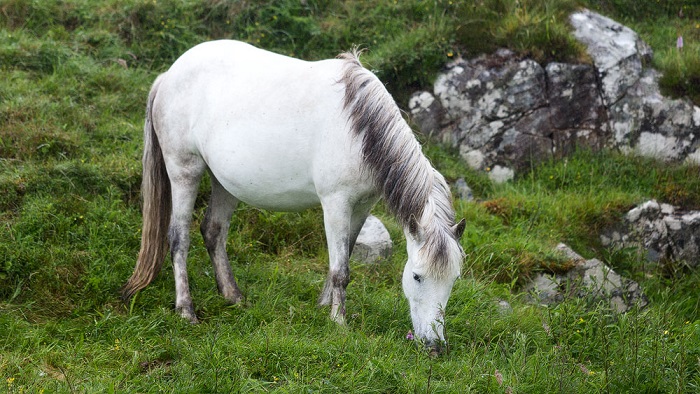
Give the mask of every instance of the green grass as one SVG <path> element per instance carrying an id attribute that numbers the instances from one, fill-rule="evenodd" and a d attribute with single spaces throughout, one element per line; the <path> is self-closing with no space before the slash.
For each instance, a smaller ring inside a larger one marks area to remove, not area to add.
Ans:
<path id="1" fill-rule="evenodd" d="M 118 290 L 132 271 L 140 243 L 140 159 L 144 103 L 151 81 L 186 49 L 203 40 L 233 36 L 285 54 L 311 59 L 330 57 L 357 44 L 370 49 L 363 60 L 382 77 L 401 104 L 414 88 L 427 86 L 443 63 L 460 55 L 469 56 L 506 46 L 542 60 L 585 61 L 584 51 L 567 35 L 566 14 L 577 5 L 574 1 L 488 0 L 481 2 L 419 1 L 319 1 L 241 2 L 173 0 L 111 0 L 107 1 L 7 0 L 0 5 L 0 297 L 0 392 L 460 392 L 659 392 L 695 392 L 699 391 L 700 322 L 698 318 L 700 274 L 678 265 L 661 269 L 642 264 L 634 250 L 608 251 L 598 243 L 599 231 L 617 222 L 628 208 L 650 198 L 700 210 L 700 171 L 697 167 L 666 164 L 612 153 L 579 152 L 564 161 L 543 163 L 507 185 L 492 185 L 485 174 L 469 171 L 454 152 L 426 143 L 425 153 L 450 182 L 463 176 L 474 191 L 476 203 L 457 202 L 456 209 L 469 223 L 462 242 L 468 255 L 447 309 L 448 351 L 435 360 L 405 338 L 411 324 L 399 279 L 406 255 L 402 232 L 380 203 L 374 212 L 385 221 L 395 243 L 395 257 L 382 265 L 353 264 L 348 296 L 348 328 L 336 327 L 315 304 L 328 268 L 320 210 L 280 215 L 243 206 L 234 217 L 228 243 L 235 273 L 246 298 L 244 305 L 229 306 L 218 296 L 212 270 L 197 227 L 208 192 L 203 184 L 198 200 L 189 261 L 192 291 L 200 325 L 188 325 L 174 313 L 174 279 L 168 262 L 159 277 L 127 306 L 119 300 Z M 601 258 L 620 272 L 640 282 L 652 302 L 649 307 L 620 316 L 589 300 L 571 300 L 550 308 L 531 305 L 517 291 L 528 277 L 539 271 L 560 272 L 569 264 L 552 250 L 564 241 L 585 257 Z M 648 22 L 656 8 L 627 16 L 653 46 L 662 45 L 674 33 Z M 593 4 L 618 15 L 625 12 L 623 0 Z M 498 300 L 508 301 L 511 310 L 499 310 Z"/>

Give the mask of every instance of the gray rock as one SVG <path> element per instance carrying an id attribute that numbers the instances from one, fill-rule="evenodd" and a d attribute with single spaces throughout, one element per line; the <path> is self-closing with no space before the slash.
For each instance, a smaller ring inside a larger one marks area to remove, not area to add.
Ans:
<path id="1" fill-rule="evenodd" d="M 511 168 L 505 167 L 499 165 L 495 165 L 489 172 L 489 179 L 493 182 L 497 184 L 504 183 L 513 179 L 515 174 L 515 173 Z"/>
<path id="2" fill-rule="evenodd" d="M 551 123 L 554 155 L 558 157 L 571 153 L 578 147 L 584 147 L 596 150 L 604 146 L 607 139 L 607 132 L 606 111 L 597 87 L 596 69 L 588 65 L 575 65 L 560 63 L 549 63 L 546 68 L 546 73 L 548 84 L 549 112 L 547 116 Z"/>
<path id="3" fill-rule="evenodd" d="M 523 115 L 518 119 L 514 119 L 510 127 L 506 128 L 500 136 L 500 141 L 495 147 L 494 152 L 499 161 L 517 170 L 526 170 L 534 164 L 551 159 L 554 153 L 552 125 L 548 116 L 549 108 L 540 108 Z"/>
<path id="4" fill-rule="evenodd" d="M 473 201 L 474 199 L 473 193 L 471 188 L 469 187 L 464 178 L 460 178 L 455 181 L 455 188 L 459 199 L 465 201 Z"/>
<path id="5" fill-rule="evenodd" d="M 538 274 L 524 288 L 534 302 L 547 305 L 558 303 L 569 297 L 575 297 L 587 299 L 594 303 L 601 302 L 607 302 L 610 308 L 619 313 L 624 313 L 635 307 L 643 308 L 648 304 L 648 300 L 637 283 L 631 280 L 622 277 L 599 260 L 595 259 L 586 260 L 564 244 L 560 244 L 556 248 L 574 263 L 574 268 L 563 274 Z"/>
<path id="6" fill-rule="evenodd" d="M 393 251 L 393 243 L 387 230 L 381 221 L 371 214 L 366 220 L 359 234 L 352 252 L 351 259 L 361 262 L 370 264 L 379 262 L 390 258 Z"/>
<path id="7" fill-rule="evenodd" d="M 666 264 L 681 264 L 696 268 L 700 263 L 700 211 L 694 211 L 684 212 L 668 204 L 660 204 L 654 200 L 650 200 L 634 208 L 627 213 L 620 225 L 605 231 L 600 237 L 602 245 L 613 249 L 634 248 L 638 249 L 648 262 Z"/>
<path id="8" fill-rule="evenodd" d="M 626 91 L 638 81 L 641 75 L 643 59 L 650 59 L 652 54 L 650 47 L 644 43 L 634 31 L 602 15 L 584 9 L 571 15 L 570 22 L 573 28 L 573 35 L 587 47 L 587 51 L 591 57 L 599 73 L 602 83 L 602 92 L 606 104 L 610 105 L 617 102 L 625 95 Z"/>
<path id="9" fill-rule="evenodd" d="M 700 109 L 696 107 L 687 99 L 672 100 L 662 96 L 658 85 L 659 73 L 654 70 L 645 70 L 639 81 L 627 91 L 627 95 L 609 108 L 609 116 L 612 129 L 612 138 L 609 145 L 618 147 L 625 151 L 637 153 L 644 156 L 656 158 L 662 160 L 680 160 L 697 151 L 699 143 L 700 123 Z"/>
<path id="10" fill-rule="evenodd" d="M 500 50 L 491 56 L 484 56 L 468 61 L 459 59 L 449 65 L 446 72 L 438 76 L 434 86 L 434 97 L 440 100 L 442 113 L 424 110 L 418 99 L 413 100 L 412 110 L 427 128 L 440 123 L 442 128 L 440 141 L 459 148 L 461 155 L 471 168 L 489 170 L 497 168 L 492 178 L 500 182 L 512 178 L 512 168 L 527 167 L 531 158 L 549 157 L 552 151 L 552 141 L 549 137 L 548 124 L 543 124 L 541 115 L 534 112 L 547 110 L 545 71 L 539 64 L 529 59 L 523 59 L 506 50 Z"/>
<path id="11" fill-rule="evenodd" d="M 587 10 L 580 10 L 570 16 L 574 36 L 587 47 L 593 65 L 551 63 L 545 66 L 506 50 L 468 60 L 458 59 L 447 65 L 446 70 L 437 77 L 432 92 L 418 92 L 411 97 L 409 108 L 415 123 L 431 138 L 458 149 L 461 157 L 473 169 L 490 172 L 489 176 L 496 182 L 511 180 L 516 172 L 530 169 L 533 163 L 565 156 L 580 147 L 596 150 L 607 147 L 664 160 L 686 161 L 700 164 L 700 109 L 686 99 L 672 100 L 662 96 L 658 85 L 659 73 L 644 66 L 650 62 L 652 50 L 630 29 L 608 18 Z"/>
<path id="12" fill-rule="evenodd" d="M 409 99 L 408 106 L 413 122 L 418 125 L 421 131 L 428 136 L 439 141 L 440 137 L 442 119 L 444 115 L 444 110 L 440 102 L 430 93 L 425 91 L 421 91 L 413 94 Z"/>

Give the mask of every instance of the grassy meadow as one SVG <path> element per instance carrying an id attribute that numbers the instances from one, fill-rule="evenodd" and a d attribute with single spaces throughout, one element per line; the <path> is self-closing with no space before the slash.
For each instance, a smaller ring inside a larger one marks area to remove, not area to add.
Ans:
<path id="1" fill-rule="evenodd" d="M 580 4 L 597 8 L 636 28 L 657 52 L 652 65 L 664 69 L 668 94 L 694 96 L 699 72 L 697 9 L 686 6 L 683 19 L 676 14 L 689 2 L 612 0 L 358 1 L 290 0 L 251 2 L 212 0 L 0 0 L 0 393 L 174 392 L 181 393 L 246 392 L 665 393 L 700 392 L 700 274 L 681 263 L 649 267 L 635 250 L 608 251 L 599 244 L 598 234 L 633 206 L 650 198 L 692 209 L 700 209 L 700 168 L 610 153 L 578 152 L 566 160 L 543 163 L 505 185 L 492 185 L 485 175 L 468 170 L 455 153 L 422 140 L 425 153 L 450 182 L 463 176 L 474 191 L 476 202 L 456 201 L 457 214 L 469 222 L 462 241 L 467 256 L 446 311 L 447 352 L 434 359 L 406 337 L 411 323 L 400 280 L 406 254 L 402 231 L 380 203 L 373 212 L 385 222 L 395 243 L 393 259 L 376 265 L 352 264 L 348 297 L 348 326 L 339 328 L 327 318 L 328 310 L 315 305 L 328 269 L 321 210 L 293 214 L 267 212 L 242 205 L 233 218 L 228 246 L 233 268 L 246 299 L 242 305 L 228 306 L 217 293 L 214 275 L 198 227 L 209 191 L 202 185 L 193 224 L 189 262 L 190 284 L 200 324 L 191 326 L 174 313 L 174 282 L 169 260 L 158 278 L 125 306 L 117 293 L 132 271 L 140 244 L 140 196 L 143 111 L 150 84 L 177 56 L 196 43 L 215 38 L 237 38 L 278 52 L 307 59 L 330 57 L 357 44 L 369 49 L 362 61 L 385 81 L 401 106 L 414 89 L 427 87 L 442 64 L 457 56 L 471 56 L 505 46 L 543 61 L 589 62 L 584 50 L 569 35 L 565 17 Z M 517 289 L 536 272 L 557 272 L 567 264 L 552 248 L 563 241 L 585 257 L 602 259 L 617 271 L 641 283 L 651 305 L 620 316 L 588 299 L 574 299 L 549 307 L 531 305 Z M 684 53 L 674 49 L 678 29 L 687 39 Z"/>

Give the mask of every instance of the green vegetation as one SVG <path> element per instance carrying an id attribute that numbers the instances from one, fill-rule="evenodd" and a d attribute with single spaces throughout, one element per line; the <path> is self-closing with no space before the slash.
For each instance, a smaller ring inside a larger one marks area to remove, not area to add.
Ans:
<path id="1" fill-rule="evenodd" d="M 247 300 L 243 306 L 227 306 L 218 295 L 207 253 L 195 228 L 189 262 L 193 297 L 201 324 L 191 327 L 172 312 L 174 295 L 173 275 L 167 264 L 159 278 L 126 306 L 118 299 L 118 289 L 130 275 L 139 248 L 140 215 L 139 200 L 141 133 L 146 94 L 153 79 L 187 48 L 206 39 L 238 38 L 275 51 L 309 59 L 331 57 L 355 44 L 370 49 L 362 60 L 380 75 L 400 103 L 416 87 L 427 85 L 444 62 L 458 56 L 469 56 L 506 46 L 541 60 L 586 61 L 585 51 L 568 36 L 565 16 L 581 2 L 605 11 L 636 27 L 656 51 L 655 64 L 667 71 L 669 90 L 694 95 L 697 49 L 693 8 L 685 8 L 685 19 L 677 19 L 677 2 L 524 0 L 442 1 L 297 1 L 240 2 L 179 0 L 5 0 L 0 3 L 0 387 L 0 392 L 318 392 L 529 392 L 697 392 L 700 388 L 700 322 L 698 318 L 700 275 L 681 266 L 646 267 L 634 251 L 605 251 L 596 235 L 636 203 L 651 198 L 700 209 L 700 179 L 698 167 L 670 165 L 609 153 L 579 152 L 565 161 L 544 163 L 507 185 L 497 186 L 461 165 L 455 153 L 427 144 L 424 151 L 450 181 L 465 176 L 479 203 L 457 202 L 457 212 L 470 222 L 462 242 L 468 255 L 447 309 L 448 353 L 434 360 L 405 338 L 411 324 L 399 279 L 405 255 L 401 231 L 380 205 L 374 212 L 386 222 L 396 244 L 394 257 L 383 265 L 353 265 L 348 295 L 348 328 L 336 327 L 316 304 L 327 266 L 320 210 L 288 215 L 243 207 L 235 214 L 229 241 L 233 267 Z M 531 305 L 513 290 L 536 271 L 559 271 L 566 262 L 551 249 L 563 241 L 585 256 L 602 258 L 622 273 L 640 282 L 651 300 L 650 307 L 620 316 L 588 300 L 573 300 L 548 308 Z M 680 55 L 675 49 L 676 27 L 683 30 L 687 49 Z M 207 191 L 203 185 L 195 223 L 201 218 Z M 500 312 L 497 300 L 510 302 L 511 311 Z"/>

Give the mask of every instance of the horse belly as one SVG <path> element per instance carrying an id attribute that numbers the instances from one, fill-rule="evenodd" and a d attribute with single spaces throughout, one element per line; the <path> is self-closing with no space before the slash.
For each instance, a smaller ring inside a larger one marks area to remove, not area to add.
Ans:
<path id="1" fill-rule="evenodd" d="M 284 166 L 280 165 L 283 156 L 274 155 L 275 150 L 249 150 L 244 153 L 239 153 L 226 160 L 220 161 L 208 162 L 211 172 L 229 193 L 249 205 L 264 209 L 279 211 L 300 211 L 318 205 L 320 202 L 315 190 L 313 179 L 308 168 L 300 163 Z M 251 158 L 256 152 L 259 157 Z"/>
<path id="2" fill-rule="evenodd" d="M 313 119 L 306 116 L 307 128 L 303 129 L 301 124 L 288 129 L 258 119 L 257 128 L 252 129 L 250 125 L 222 130 L 210 139 L 211 148 L 202 150 L 209 169 L 229 193 L 247 204 L 265 209 L 279 211 L 299 211 L 318 205 L 324 195 L 345 195 L 349 200 L 373 191 L 373 184 L 366 173 L 361 170 L 359 147 L 354 146 L 352 137 L 348 133 L 335 130 L 330 126 L 324 128 L 314 124 Z M 288 124 L 295 125 L 296 121 Z"/>

